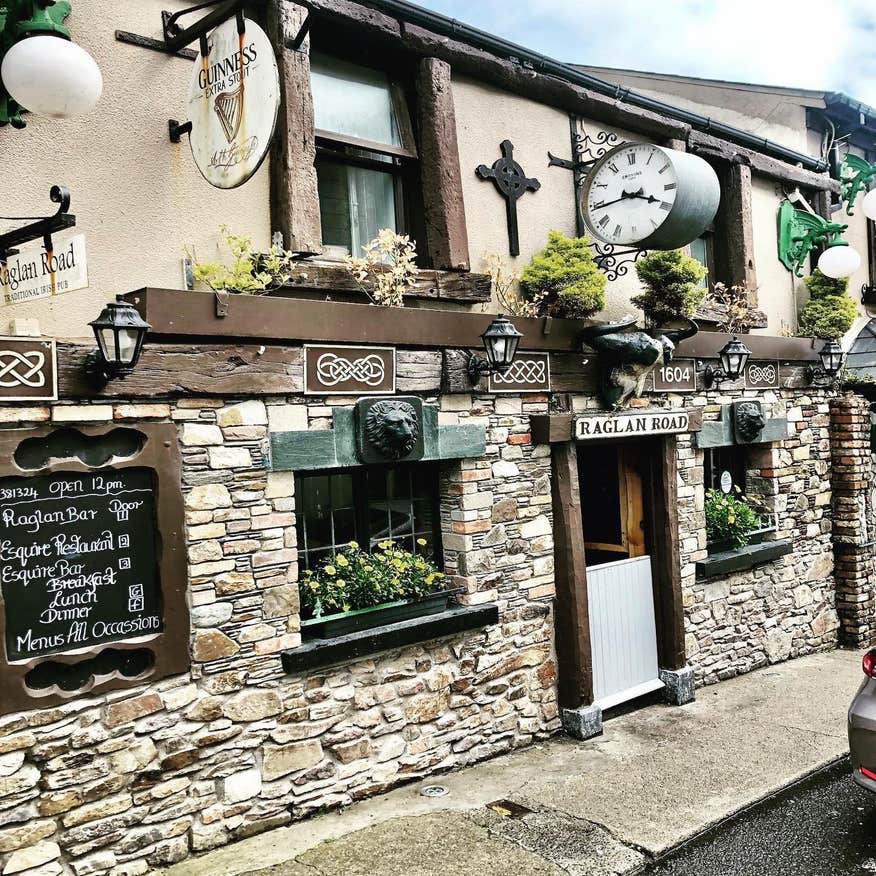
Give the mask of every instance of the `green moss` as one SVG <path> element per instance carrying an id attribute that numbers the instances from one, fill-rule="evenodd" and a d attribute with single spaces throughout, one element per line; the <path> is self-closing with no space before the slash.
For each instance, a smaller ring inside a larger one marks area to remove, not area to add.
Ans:
<path id="1" fill-rule="evenodd" d="M 546 247 L 534 255 L 521 274 L 520 286 L 521 292 L 526 300 L 536 305 L 541 313 L 570 318 L 587 318 L 603 308 L 605 304 L 604 292 L 606 279 L 595 263 L 586 237 L 570 238 L 558 231 L 550 230 Z"/>
<path id="2" fill-rule="evenodd" d="M 691 318 L 705 297 L 707 290 L 697 284 L 706 276 L 706 268 L 698 261 L 679 250 L 651 252 L 636 262 L 636 269 L 639 279 L 645 286 L 645 292 L 631 298 L 631 303 L 642 310 L 648 323 L 655 327 L 683 318 Z"/>
<path id="3" fill-rule="evenodd" d="M 798 321 L 798 336 L 814 336 L 826 339 L 839 339 L 850 329 L 857 315 L 857 305 L 847 294 L 848 278 L 837 279 L 829 278 L 816 269 L 813 274 L 803 279 L 811 297 L 800 313 Z"/>

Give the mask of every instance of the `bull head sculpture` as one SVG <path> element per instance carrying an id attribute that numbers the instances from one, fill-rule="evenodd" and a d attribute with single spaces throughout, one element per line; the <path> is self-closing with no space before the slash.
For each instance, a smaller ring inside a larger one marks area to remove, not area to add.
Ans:
<path id="1" fill-rule="evenodd" d="M 696 334 L 699 329 L 693 320 L 686 319 L 687 327 L 675 330 L 663 330 L 656 334 L 636 328 L 636 317 L 629 317 L 619 322 L 588 327 L 584 334 L 584 342 L 598 352 L 598 394 L 604 406 L 611 411 L 625 406 L 631 397 L 641 397 L 646 378 L 653 370 L 670 362 L 676 346 L 679 342 Z"/>

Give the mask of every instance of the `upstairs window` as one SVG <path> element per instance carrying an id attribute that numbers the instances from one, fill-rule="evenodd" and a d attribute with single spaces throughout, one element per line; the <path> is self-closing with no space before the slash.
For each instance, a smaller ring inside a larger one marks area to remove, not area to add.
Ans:
<path id="1" fill-rule="evenodd" d="M 704 266 L 707 272 L 698 285 L 703 288 L 712 289 L 716 280 L 715 273 L 714 240 L 713 231 L 709 230 L 689 244 L 690 255 Z"/>
<path id="2" fill-rule="evenodd" d="M 404 91 L 385 72 L 314 52 L 311 56 L 311 83 L 314 105 L 317 154 L 316 164 L 323 242 L 329 255 L 361 254 L 361 246 L 375 238 L 380 229 L 387 228 L 403 233 L 408 231 L 406 199 L 414 188 L 409 179 L 416 174 L 417 154 Z"/>

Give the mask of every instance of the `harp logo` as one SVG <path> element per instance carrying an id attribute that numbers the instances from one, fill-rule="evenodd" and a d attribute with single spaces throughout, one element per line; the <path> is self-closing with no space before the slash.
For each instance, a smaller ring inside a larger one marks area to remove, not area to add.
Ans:
<path id="1" fill-rule="evenodd" d="M 239 32 L 235 18 L 231 18 L 213 31 L 207 39 L 208 54 L 196 59 L 190 86 L 188 106 L 192 129 L 189 139 L 194 159 L 202 175 L 213 185 L 220 188 L 233 188 L 246 182 L 258 169 L 267 153 L 275 128 L 279 103 L 279 78 L 272 46 L 266 34 L 252 21 L 244 20 L 243 32 Z"/>

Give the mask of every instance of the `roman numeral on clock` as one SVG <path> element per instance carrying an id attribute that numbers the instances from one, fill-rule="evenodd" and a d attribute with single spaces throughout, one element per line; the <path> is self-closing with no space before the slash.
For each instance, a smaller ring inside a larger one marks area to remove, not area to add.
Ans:
<path id="1" fill-rule="evenodd" d="M 663 167 L 659 169 L 658 173 L 661 174 L 665 172 L 669 167 L 669 163 L 668 163 L 663 166 Z"/>
<path id="2" fill-rule="evenodd" d="M 664 184 L 664 191 L 674 190 L 677 188 L 677 184 L 675 183 Z"/>
<path id="3" fill-rule="evenodd" d="M 659 208 L 662 210 L 668 211 L 671 209 L 672 205 L 671 203 L 661 201 Z"/>
<path id="4" fill-rule="evenodd" d="M 615 163 L 611 162 L 610 161 L 607 165 L 607 167 L 615 174 L 619 173 L 619 169 Z"/>
<path id="5" fill-rule="evenodd" d="M 614 229 L 613 236 L 619 236 L 622 230 L 622 226 L 619 224 L 617 224 Z"/>
<path id="6" fill-rule="evenodd" d="M 604 228 L 608 224 L 610 220 L 608 215 L 604 215 L 598 222 L 599 225 Z"/>
<path id="7" fill-rule="evenodd" d="M 636 161 L 636 154 L 630 151 L 627 155 L 628 162 L 630 166 L 635 165 Z"/>

